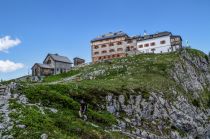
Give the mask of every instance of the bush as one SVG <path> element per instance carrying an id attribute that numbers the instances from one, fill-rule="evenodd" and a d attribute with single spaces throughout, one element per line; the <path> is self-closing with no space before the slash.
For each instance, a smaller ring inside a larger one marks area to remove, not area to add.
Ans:
<path id="1" fill-rule="evenodd" d="M 192 104 L 196 107 L 200 107 L 200 104 L 198 100 L 194 99 L 192 102 Z"/>
<path id="2" fill-rule="evenodd" d="M 30 101 L 34 103 L 40 103 L 40 102 L 45 106 L 53 106 L 66 108 L 71 109 L 79 109 L 79 103 L 75 101 L 71 98 L 69 97 L 67 93 L 65 94 L 64 92 L 67 92 L 67 90 L 64 86 L 62 87 L 58 87 L 57 89 L 61 88 L 61 92 L 55 89 L 56 87 L 55 88 L 51 88 L 51 86 L 37 85 L 39 86 L 31 86 L 24 88 L 23 87 L 23 91 L 29 100 Z"/>
<path id="3" fill-rule="evenodd" d="M 116 124 L 116 118 L 111 114 L 107 112 L 94 112 L 96 111 L 89 110 L 88 115 L 89 118 L 91 118 L 90 120 L 94 122 L 96 122 L 102 126 L 113 126 L 111 125 Z"/>
<path id="4" fill-rule="evenodd" d="M 205 58 L 208 63 L 209 60 L 209 56 L 205 55 Z"/>

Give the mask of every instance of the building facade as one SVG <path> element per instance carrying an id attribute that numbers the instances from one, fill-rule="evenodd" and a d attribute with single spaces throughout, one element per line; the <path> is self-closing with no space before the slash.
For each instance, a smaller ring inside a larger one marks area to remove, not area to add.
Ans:
<path id="1" fill-rule="evenodd" d="M 137 42 L 137 38 L 135 37 L 130 37 L 125 33 L 120 31 L 120 32 L 111 33 L 105 34 L 96 38 L 92 40 L 91 41 L 92 62 L 94 63 L 105 60 L 109 60 L 115 58 L 125 57 L 127 51 L 132 51 L 130 50 L 136 49 Z"/>
<path id="2" fill-rule="evenodd" d="M 181 36 L 175 36 L 170 32 L 163 32 L 159 33 L 150 35 L 146 35 L 138 38 L 137 45 L 137 50 L 141 53 L 161 53 L 172 52 L 177 50 L 182 47 L 182 40 Z"/>
<path id="3" fill-rule="evenodd" d="M 36 62 L 32 68 L 32 76 L 44 76 L 53 75 L 54 73 L 54 68 L 50 66 L 43 64 L 37 63 Z"/>
<path id="4" fill-rule="evenodd" d="M 35 63 L 33 67 L 32 68 L 32 76 L 44 76 L 53 75 L 69 71 L 72 67 L 72 63 L 67 57 L 58 55 L 59 54 L 48 54 L 43 62 L 43 64 L 39 63 Z"/>
<path id="5" fill-rule="evenodd" d="M 92 62 L 94 63 L 99 62 L 105 60 L 109 60 L 115 58 L 125 57 L 129 54 L 150 53 L 162 53 L 175 51 L 180 48 L 182 47 L 182 40 L 181 36 L 175 36 L 170 32 L 162 32 L 150 35 L 139 36 L 135 36 L 131 37 L 129 36 L 125 33 L 121 31 L 120 32 L 110 33 L 99 36 L 92 40 L 91 39 L 91 44 Z"/>
<path id="6" fill-rule="evenodd" d="M 78 57 L 76 57 L 72 60 L 74 60 L 74 66 L 77 66 L 85 63 L 85 60 Z"/>

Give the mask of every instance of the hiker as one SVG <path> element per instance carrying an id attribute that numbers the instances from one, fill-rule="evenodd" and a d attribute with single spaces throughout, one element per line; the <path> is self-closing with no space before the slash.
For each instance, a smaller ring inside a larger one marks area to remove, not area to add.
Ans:
<path id="1" fill-rule="evenodd" d="M 80 109 L 79 114 L 80 118 L 84 118 L 85 122 L 87 119 L 86 113 L 87 109 L 87 105 L 86 102 L 82 99 L 80 102 Z"/>

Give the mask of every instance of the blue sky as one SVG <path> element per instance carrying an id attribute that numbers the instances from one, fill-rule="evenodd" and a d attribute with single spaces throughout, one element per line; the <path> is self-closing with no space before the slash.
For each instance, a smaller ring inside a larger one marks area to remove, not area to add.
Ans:
<path id="1" fill-rule="evenodd" d="M 174 34 L 181 35 L 184 41 L 189 40 L 192 47 L 203 51 L 207 54 L 210 50 L 210 0 L 0 0 L 0 39 L 6 36 L 9 36 L 13 39 L 18 39 L 22 42 L 16 46 L 8 49 L 8 52 L 0 51 L 0 60 L 4 61 L 8 60 L 16 64 L 20 63 L 24 64 L 24 67 L 20 69 L 8 72 L 0 72 L 0 79 L 9 79 L 21 76 L 27 74 L 32 65 L 36 62 L 42 62 L 47 53 L 58 53 L 67 56 L 72 59 L 73 57 L 78 56 L 84 58 L 88 61 L 91 61 L 90 40 L 95 37 L 104 33 L 117 31 L 121 30 L 131 35 L 143 34 L 144 29 L 149 33 L 154 33 L 158 31 L 170 31 Z"/>

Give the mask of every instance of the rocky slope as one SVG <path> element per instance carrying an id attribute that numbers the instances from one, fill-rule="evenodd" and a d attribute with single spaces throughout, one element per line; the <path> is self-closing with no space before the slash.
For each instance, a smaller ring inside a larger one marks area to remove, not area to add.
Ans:
<path id="1" fill-rule="evenodd" d="M 166 139 L 170 138 L 175 139 L 186 139 L 201 138 L 205 139 L 210 138 L 210 128 L 209 123 L 210 109 L 210 72 L 209 57 L 200 51 L 191 49 L 184 49 L 178 52 L 166 54 L 144 54 L 115 60 L 98 64 L 75 68 L 69 73 L 53 76 L 45 78 L 43 83 L 20 82 L 12 91 L 7 91 L 4 95 L 7 102 L 0 106 L 2 111 L 4 109 L 1 127 L 2 132 L 1 137 L 8 138 L 82 138 L 137 138 Z M 88 104 L 88 120 L 84 121 L 78 117 L 79 101 L 83 98 Z M 8 104 L 10 106 L 5 111 Z M 9 118 L 9 122 L 5 121 Z"/>

